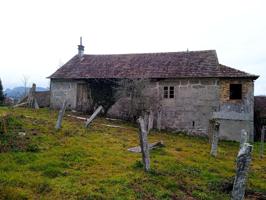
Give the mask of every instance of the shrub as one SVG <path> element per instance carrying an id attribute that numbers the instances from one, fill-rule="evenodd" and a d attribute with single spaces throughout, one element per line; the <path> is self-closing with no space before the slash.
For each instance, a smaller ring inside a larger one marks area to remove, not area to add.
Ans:
<path id="1" fill-rule="evenodd" d="M 29 144 L 27 147 L 26 151 L 29 152 L 39 152 L 40 150 L 38 145 L 34 144 Z"/>

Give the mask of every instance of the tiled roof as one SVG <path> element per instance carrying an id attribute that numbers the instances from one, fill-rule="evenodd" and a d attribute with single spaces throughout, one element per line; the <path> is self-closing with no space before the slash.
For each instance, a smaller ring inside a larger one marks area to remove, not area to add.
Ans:
<path id="1" fill-rule="evenodd" d="M 85 55 L 81 58 L 77 55 L 75 56 L 48 78 L 69 79 L 98 78 L 174 78 L 197 77 L 240 77 L 256 79 L 258 76 L 253 75 L 219 64 L 216 52 L 215 50 L 207 50 L 205 51 L 193 51 L 179 52 L 157 53 L 133 54 L 96 55 Z"/>

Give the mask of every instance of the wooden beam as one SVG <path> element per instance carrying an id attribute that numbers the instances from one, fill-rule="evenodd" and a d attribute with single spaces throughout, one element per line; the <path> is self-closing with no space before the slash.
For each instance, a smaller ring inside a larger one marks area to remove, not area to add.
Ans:
<path id="1" fill-rule="evenodd" d="M 85 124 L 85 127 L 89 127 L 88 126 L 101 111 L 102 111 L 103 107 L 101 106 L 99 106 L 92 115 L 91 115 L 89 119 L 88 118 Z"/>
<path id="2" fill-rule="evenodd" d="M 157 148 L 163 147 L 165 146 L 163 142 L 164 141 L 159 141 L 157 142 L 156 142 L 149 144 L 148 145 L 149 150 L 151 150 Z M 136 153 L 141 153 L 141 147 L 139 146 L 135 147 L 133 147 L 128 149 L 128 151 Z"/>

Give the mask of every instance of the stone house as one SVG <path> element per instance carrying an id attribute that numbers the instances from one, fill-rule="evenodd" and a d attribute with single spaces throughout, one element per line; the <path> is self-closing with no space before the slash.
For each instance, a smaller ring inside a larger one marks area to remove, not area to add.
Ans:
<path id="1" fill-rule="evenodd" d="M 159 105 L 154 114 L 154 127 L 160 129 L 167 129 L 175 131 L 185 131 L 191 134 L 202 135 L 208 135 L 209 122 L 212 118 L 220 121 L 220 136 L 222 139 L 235 140 L 239 140 L 241 129 L 246 129 L 252 141 L 254 137 L 254 124 L 253 120 L 254 116 L 254 81 L 259 77 L 254 75 L 220 64 L 215 50 L 193 51 L 161 53 L 127 54 L 103 55 L 84 55 L 84 47 L 81 43 L 78 47 L 78 53 L 65 64 L 49 77 L 51 79 L 50 86 L 50 106 L 56 109 L 60 108 L 63 100 L 67 100 L 69 108 L 81 111 L 93 110 L 93 106 L 100 98 L 95 97 L 92 93 L 104 96 L 112 95 L 110 86 L 108 89 L 108 81 L 112 80 L 127 79 L 135 79 L 142 78 L 151 80 L 149 92 L 157 95 Z M 116 117 L 122 117 L 124 108 L 127 103 L 126 99 L 120 99 L 112 104 L 106 114 Z M 94 88 L 96 82 L 101 87 Z"/>

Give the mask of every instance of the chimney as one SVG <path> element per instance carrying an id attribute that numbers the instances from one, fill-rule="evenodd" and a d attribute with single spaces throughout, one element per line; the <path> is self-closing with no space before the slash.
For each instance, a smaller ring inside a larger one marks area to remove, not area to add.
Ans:
<path id="1" fill-rule="evenodd" d="M 80 45 L 78 45 L 78 54 L 80 58 L 83 56 L 84 52 L 84 46 L 82 44 L 82 37 L 80 37 Z"/>

